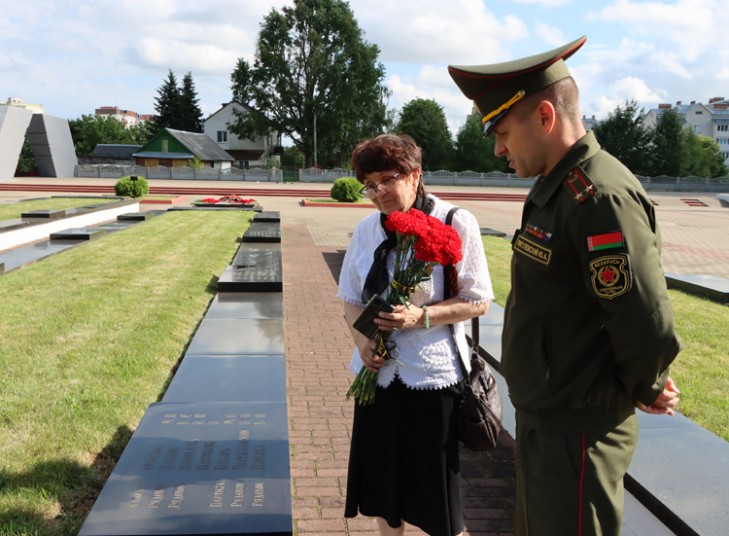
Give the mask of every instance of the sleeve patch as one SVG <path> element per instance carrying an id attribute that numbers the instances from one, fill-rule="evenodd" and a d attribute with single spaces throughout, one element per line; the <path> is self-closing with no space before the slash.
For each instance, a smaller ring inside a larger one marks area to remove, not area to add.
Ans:
<path id="1" fill-rule="evenodd" d="M 623 243 L 623 237 L 622 232 L 618 231 L 598 235 L 588 236 L 587 240 L 588 251 L 596 251 L 614 248 L 622 247 Z"/>
<path id="2" fill-rule="evenodd" d="M 632 285 L 632 278 L 631 274 L 630 261 L 628 255 L 607 255 L 591 260 L 589 264 L 592 286 L 595 294 L 598 298 L 611 300 L 628 292 Z"/>

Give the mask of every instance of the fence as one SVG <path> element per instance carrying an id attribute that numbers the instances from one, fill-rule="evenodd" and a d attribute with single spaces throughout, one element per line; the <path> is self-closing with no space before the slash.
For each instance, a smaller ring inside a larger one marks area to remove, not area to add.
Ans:
<path id="1" fill-rule="evenodd" d="M 100 178 L 118 178 L 131 175 L 142 176 L 148 179 L 201 180 L 222 181 L 283 182 L 283 172 L 279 169 L 253 168 L 249 169 L 233 168 L 194 168 L 185 166 L 175 167 L 166 167 L 162 166 L 150 167 L 131 165 L 117 165 L 103 164 L 101 165 L 77 165 L 75 171 L 75 177 Z"/>
<path id="2" fill-rule="evenodd" d="M 298 174 L 284 171 L 277 168 L 268 169 L 260 168 L 243 169 L 237 168 L 203 168 L 197 169 L 189 167 L 147 167 L 124 165 L 100 164 L 102 165 L 76 165 L 75 176 L 95 178 L 116 178 L 132 175 L 143 176 L 148 179 L 206 180 L 227 181 L 283 182 L 285 175 L 287 180 L 296 180 L 311 183 L 332 183 L 339 178 L 353 176 L 353 170 L 340 168 L 329 169 L 309 168 L 298 170 Z M 468 171 L 455 172 L 444 170 L 422 172 L 426 185 L 443 185 L 489 187 L 532 187 L 535 178 L 519 178 L 512 174 L 493 171 L 488 173 Z M 637 176 L 645 190 L 699 192 L 729 192 L 729 177 L 707 178 L 693 176 L 687 177 L 673 177 L 663 176 L 651 177 Z"/>

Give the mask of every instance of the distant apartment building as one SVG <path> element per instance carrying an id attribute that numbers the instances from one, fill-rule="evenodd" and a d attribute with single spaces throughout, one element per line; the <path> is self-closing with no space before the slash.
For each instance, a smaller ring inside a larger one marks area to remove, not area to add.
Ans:
<path id="1" fill-rule="evenodd" d="M 0 105 L 5 105 L 28 109 L 35 114 L 44 114 L 44 106 L 41 104 L 35 104 L 25 103 L 21 98 L 17 97 L 9 97 L 5 103 L 0 103 Z"/>
<path id="2" fill-rule="evenodd" d="M 139 114 L 130 110 L 125 110 L 115 106 L 103 106 L 95 110 L 95 115 L 108 117 L 112 117 L 115 119 L 124 123 L 126 128 L 132 127 L 144 122 L 150 122 L 154 120 L 154 115 L 148 114 Z"/>
<path id="3" fill-rule="evenodd" d="M 706 104 L 692 101 L 688 104 L 683 104 L 680 100 L 674 105 L 669 103 L 659 104 L 658 108 L 653 109 L 646 113 L 643 119 L 643 125 L 647 128 L 655 128 L 662 113 L 668 109 L 674 109 L 678 114 L 686 127 L 690 128 L 697 134 L 711 138 L 718 144 L 725 162 L 729 167 L 729 100 L 722 97 L 714 97 Z"/>

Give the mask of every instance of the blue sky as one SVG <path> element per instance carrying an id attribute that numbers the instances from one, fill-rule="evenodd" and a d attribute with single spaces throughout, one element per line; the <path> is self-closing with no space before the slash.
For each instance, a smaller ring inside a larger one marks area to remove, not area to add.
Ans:
<path id="1" fill-rule="evenodd" d="M 729 26 L 729 10 L 718 0 L 639 1 L 635 0 L 350 0 L 350 5 L 367 41 L 380 47 L 380 60 L 387 68 L 386 85 L 394 92 L 388 106 L 398 109 L 413 98 L 435 99 L 444 109 L 453 134 L 462 126 L 471 107 L 447 74 L 447 64 L 479 64 L 505 61 L 545 51 L 587 34 L 586 45 L 567 62 L 582 91 L 582 114 L 600 119 L 627 100 L 634 99 L 647 110 L 665 102 L 705 102 L 716 96 L 729 97 L 729 47 L 723 46 Z M 12 96 L 43 105 L 48 114 L 73 120 L 102 106 L 116 106 L 142 113 L 154 113 L 154 99 L 170 68 L 179 78 L 191 71 L 205 116 L 210 115 L 230 99 L 230 75 L 238 58 L 252 59 L 261 21 L 270 10 L 293 3 L 288 0 L 34 0 L 19 3 L 15 0 L 0 0 L 0 103 Z"/>

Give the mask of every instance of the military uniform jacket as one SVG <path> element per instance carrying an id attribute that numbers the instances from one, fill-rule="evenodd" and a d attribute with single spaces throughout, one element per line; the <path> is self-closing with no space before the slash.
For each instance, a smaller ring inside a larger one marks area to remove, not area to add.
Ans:
<path id="1" fill-rule="evenodd" d="M 502 367 L 519 420 L 539 429 L 567 432 L 590 429 L 610 429 L 633 412 L 635 399 L 650 406 L 663 390 L 669 365 L 680 350 L 660 259 L 660 237 L 652 204 L 638 181 L 628 169 L 601 148 L 591 131 L 574 145 L 558 165 L 546 176 L 539 177 L 525 201 L 521 225 L 513 240 L 511 291 L 506 303 L 503 336 Z"/>

